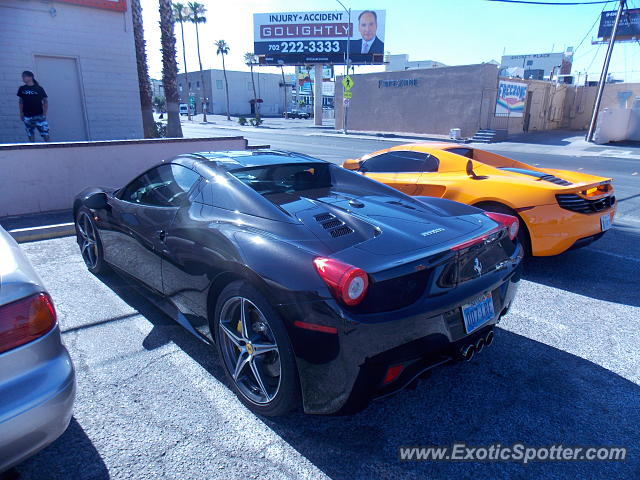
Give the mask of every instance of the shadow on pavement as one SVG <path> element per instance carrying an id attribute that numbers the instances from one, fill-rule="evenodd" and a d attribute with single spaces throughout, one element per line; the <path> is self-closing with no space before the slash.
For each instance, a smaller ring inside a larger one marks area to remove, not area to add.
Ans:
<path id="1" fill-rule="evenodd" d="M 446 366 L 435 371 L 429 379 L 421 381 L 414 390 L 405 390 L 390 398 L 376 402 L 363 412 L 350 416 L 311 416 L 298 413 L 276 419 L 262 418 L 264 422 L 289 444 L 329 476 L 335 479 L 516 478 L 574 479 L 579 478 L 633 478 L 640 468 L 637 426 L 640 422 L 640 387 L 618 375 L 589 361 L 505 330 L 497 329 L 496 341 L 471 362 Z M 577 446 L 621 446 L 629 448 L 626 462 L 542 462 L 527 465 L 511 462 L 491 463 L 399 462 L 398 446 L 450 445 L 462 441 L 469 446 L 486 446 L 493 443 L 509 446 L 520 442 L 531 447 L 558 444 Z M 228 385 L 223 371 L 211 346 L 199 341 L 155 307 L 128 281 L 114 274 L 102 277 L 104 282 L 126 302 L 147 318 L 155 326 L 143 342 L 146 349 L 155 348 L 172 341 L 218 380 Z"/>
<path id="2" fill-rule="evenodd" d="M 583 248 L 569 251 L 558 256 L 529 258 L 524 262 L 523 279 L 596 299 L 633 306 L 640 306 L 640 234 L 637 227 L 618 224 L 614 228 L 599 240 Z"/>
<path id="3" fill-rule="evenodd" d="M 72 418 L 69 426 L 63 435 L 45 449 L 16 467 L 16 471 L 19 475 L 16 479 L 25 480 L 29 479 L 64 480 L 76 479 L 91 480 L 101 480 L 110 478 L 108 471 L 98 452 L 76 419 Z M 68 460 L 70 451 L 74 452 L 71 456 L 74 460 L 71 464 Z M 65 459 L 65 463 L 61 463 L 61 459 Z"/>
<path id="4" fill-rule="evenodd" d="M 391 398 L 374 403 L 365 411 L 351 417 L 321 417 L 294 415 L 278 419 L 264 419 L 266 423 L 291 445 L 332 478 L 341 479 L 398 478 L 531 478 L 560 479 L 593 478 L 631 478 L 640 469 L 636 426 L 640 420 L 640 387 L 633 383 L 593 363 L 518 335 L 498 329 L 495 343 L 471 362 L 442 368 L 412 391 L 403 391 Z M 526 465 L 511 462 L 491 463 L 399 462 L 398 446 L 448 446 L 461 441 L 469 446 L 487 446 L 493 443 L 509 446 L 518 443 L 536 447 L 557 444 L 580 446 L 603 445 L 628 447 L 627 462 L 542 462 Z"/>

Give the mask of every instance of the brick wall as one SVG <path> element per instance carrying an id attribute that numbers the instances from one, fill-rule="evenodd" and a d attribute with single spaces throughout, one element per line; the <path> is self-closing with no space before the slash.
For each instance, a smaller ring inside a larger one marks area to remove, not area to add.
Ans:
<path id="1" fill-rule="evenodd" d="M 16 92 L 21 83 L 21 71 L 33 70 L 38 78 L 35 57 L 39 55 L 77 58 L 81 90 L 78 94 L 81 98 L 85 114 L 87 140 L 128 139 L 143 137 L 131 15 L 128 7 L 125 13 L 63 3 L 47 3 L 36 0 L 0 0 L 0 143 L 22 142 L 26 140 L 25 132 L 19 119 Z M 55 125 L 52 125 L 52 136 L 55 140 Z"/>

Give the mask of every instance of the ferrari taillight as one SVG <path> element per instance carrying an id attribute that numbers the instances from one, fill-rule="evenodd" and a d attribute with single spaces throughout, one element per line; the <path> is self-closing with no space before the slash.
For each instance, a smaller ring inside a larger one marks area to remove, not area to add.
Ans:
<path id="1" fill-rule="evenodd" d="M 493 212 L 484 212 L 486 216 L 507 228 L 508 233 L 511 240 L 514 240 L 517 236 L 519 228 L 519 221 L 517 217 L 511 215 Z"/>
<path id="2" fill-rule="evenodd" d="M 0 307 L 0 353 L 7 351 L 32 341 L 42 336 L 51 330 L 56 325 L 56 312 L 52 301 L 49 295 L 45 293 L 39 293 Z"/>
<path id="3" fill-rule="evenodd" d="M 354 306 L 360 303 L 366 294 L 368 286 L 368 275 L 361 269 L 334 259 L 322 257 L 316 257 L 314 260 L 314 265 L 319 275 L 329 287 L 334 295 L 345 304 L 349 306 Z"/>

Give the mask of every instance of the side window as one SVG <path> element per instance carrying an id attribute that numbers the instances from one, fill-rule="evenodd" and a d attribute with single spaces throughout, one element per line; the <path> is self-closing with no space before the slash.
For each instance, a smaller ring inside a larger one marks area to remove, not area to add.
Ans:
<path id="1" fill-rule="evenodd" d="M 391 172 L 404 173 L 430 171 L 437 171 L 438 161 L 432 156 L 424 152 L 408 151 L 392 151 L 371 158 L 365 161 L 359 170 L 366 172 Z"/>
<path id="2" fill-rule="evenodd" d="M 156 206 L 179 206 L 186 200 L 188 193 L 200 177 L 197 173 L 183 166 L 172 164 L 158 166 L 150 170 L 133 181 L 125 188 L 120 196 L 120 199 L 128 202 Z"/>
<path id="3" fill-rule="evenodd" d="M 448 152 L 456 154 L 471 159 L 473 159 L 473 149 L 460 147 L 461 148 L 451 148 L 447 150 Z"/>

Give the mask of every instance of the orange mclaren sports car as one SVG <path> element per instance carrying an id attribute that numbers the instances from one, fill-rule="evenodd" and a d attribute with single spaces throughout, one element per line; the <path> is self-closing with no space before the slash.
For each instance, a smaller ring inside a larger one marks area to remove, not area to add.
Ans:
<path id="1" fill-rule="evenodd" d="M 411 195 L 440 197 L 476 206 L 486 210 L 514 215 L 521 219 L 520 240 L 533 256 L 547 256 L 560 254 L 572 248 L 582 247 L 599 238 L 612 226 L 616 208 L 616 202 L 611 179 L 570 171 L 535 167 L 497 154 L 457 144 L 420 143 L 396 146 L 343 162 L 343 167 L 363 174 Z"/>

